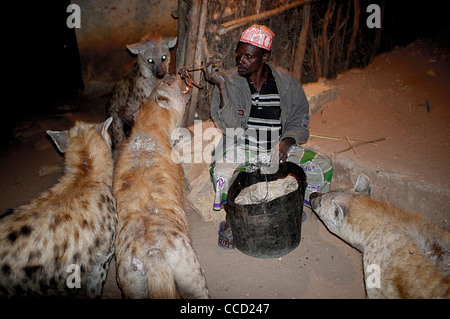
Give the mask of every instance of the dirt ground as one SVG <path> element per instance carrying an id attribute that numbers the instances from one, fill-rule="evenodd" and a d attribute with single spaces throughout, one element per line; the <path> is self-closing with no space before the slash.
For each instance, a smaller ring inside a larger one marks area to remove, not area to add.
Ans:
<path id="1" fill-rule="evenodd" d="M 420 40 L 407 46 L 379 56 L 366 68 L 350 70 L 327 82 L 339 90 L 339 98 L 326 104 L 316 113 L 312 115 L 310 131 L 313 135 L 307 145 L 321 151 L 335 159 L 344 158 L 358 167 L 371 167 L 383 172 L 405 172 L 411 179 L 448 190 L 450 171 L 449 159 L 450 115 L 449 104 L 450 98 L 450 51 L 436 43 L 426 40 Z M 212 298 L 295 298 L 365 298 L 361 253 L 331 234 L 310 210 L 306 209 L 307 218 L 302 227 L 302 238 L 299 247 L 281 258 L 261 259 L 250 257 L 236 250 L 231 252 L 222 251 L 217 245 L 218 224 L 204 222 L 193 210 L 188 210 L 192 241 L 205 274 Z M 70 128 L 76 119 L 99 122 L 104 120 L 107 94 L 75 100 L 60 106 L 58 113 L 37 116 L 25 114 L 14 130 L 15 139 L 0 148 L 0 211 L 23 204 L 55 183 L 61 175 L 63 159 L 56 151 L 45 134 L 46 129 L 59 130 Z M 120 298 L 120 293 L 115 282 L 115 267 L 112 263 L 102 298 Z M 346 140 L 333 140 L 322 136 L 330 136 L 364 141 L 385 138 L 374 145 L 366 144 L 355 147 L 356 153 L 351 150 L 336 154 L 350 145 Z M 446 210 L 444 218 L 450 219 Z"/>
<path id="2" fill-rule="evenodd" d="M 387 140 L 378 142 L 377 146 L 363 145 L 355 149 L 357 154 L 350 151 L 344 154 L 362 166 L 375 166 L 380 170 L 387 172 L 410 172 L 414 177 L 430 184 L 445 186 L 449 186 L 450 167 L 448 159 L 450 155 L 450 112 L 449 105 L 450 91 L 450 47 L 445 48 L 427 40 L 419 40 L 405 47 L 379 56 L 364 69 L 352 69 L 327 82 L 338 89 L 340 98 L 328 103 L 318 112 L 312 116 L 311 133 L 337 136 L 366 141 L 387 138 Z M 329 154 L 344 149 L 350 145 L 344 140 L 339 144 L 333 141 L 311 137 L 311 145 L 320 144 L 320 148 Z"/>

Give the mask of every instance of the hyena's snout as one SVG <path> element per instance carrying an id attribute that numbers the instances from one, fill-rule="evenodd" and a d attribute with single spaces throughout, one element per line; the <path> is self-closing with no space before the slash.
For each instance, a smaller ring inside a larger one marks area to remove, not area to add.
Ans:
<path id="1" fill-rule="evenodd" d="M 167 73 L 167 69 L 165 64 L 163 63 L 158 65 L 157 65 L 155 69 L 154 74 L 157 78 L 162 79 Z"/>
<path id="2" fill-rule="evenodd" d="M 318 192 L 315 192 L 310 195 L 310 200 L 311 206 L 313 210 L 317 209 L 317 208 L 320 204 L 322 197 L 323 194 Z"/>

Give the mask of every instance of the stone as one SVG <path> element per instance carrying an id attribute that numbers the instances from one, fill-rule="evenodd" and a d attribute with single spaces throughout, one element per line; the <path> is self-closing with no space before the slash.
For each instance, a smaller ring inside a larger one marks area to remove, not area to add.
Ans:
<path id="1" fill-rule="evenodd" d="M 222 134 L 215 126 L 212 120 L 199 122 L 188 128 L 191 134 L 191 139 L 187 141 L 182 141 L 179 143 L 189 143 L 190 147 L 180 145 L 183 157 L 182 166 L 184 175 L 188 190 L 187 199 L 193 210 L 206 222 L 219 222 L 225 219 L 225 210 L 214 211 L 213 206 L 215 193 L 210 174 L 211 160 L 205 152 L 209 152 L 210 144 L 213 143 L 215 147 L 218 143 Z M 197 164 L 194 160 L 194 150 L 202 151 L 202 160 L 200 161 L 197 153 Z M 201 148 L 198 144 L 194 148 L 194 142 L 198 143 L 201 142 Z M 201 131 L 202 136 L 193 136 L 194 132 L 198 135 Z M 213 136 L 213 141 L 209 138 Z"/>
<path id="2" fill-rule="evenodd" d="M 338 92 L 336 88 L 328 85 L 324 82 L 315 82 L 313 83 L 309 83 L 302 86 L 304 90 L 309 103 L 310 110 L 310 114 L 317 112 L 324 104 L 337 98 L 338 96 Z"/>

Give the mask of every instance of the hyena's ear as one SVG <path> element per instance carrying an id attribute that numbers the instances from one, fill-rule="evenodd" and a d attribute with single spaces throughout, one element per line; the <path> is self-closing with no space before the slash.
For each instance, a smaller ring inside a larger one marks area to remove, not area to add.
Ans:
<path id="1" fill-rule="evenodd" d="M 170 50 L 172 48 L 176 45 L 177 39 L 177 37 L 167 37 L 169 38 L 165 38 L 164 40 Z"/>
<path id="2" fill-rule="evenodd" d="M 155 93 L 155 99 L 159 106 L 166 109 L 170 109 L 172 108 L 169 97 L 159 91 L 154 91 Z"/>
<path id="3" fill-rule="evenodd" d="M 142 43 L 140 42 L 136 43 L 128 45 L 127 44 L 127 49 L 132 53 L 136 55 L 138 54 L 142 46 Z"/>
<path id="4" fill-rule="evenodd" d="M 69 136 L 68 131 L 52 131 L 48 130 L 47 133 L 52 139 L 61 153 L 65 153 L 67 146 L 67 142 L 69 138 Z"/>
<path id="5" fill-rule="evenodd" d="M 360 175 L 359 175 L 355 184 L 354 189 L 355 192 L 362 193 L 366 195 L 370 196 L 371 192 L 371 187 L 369 178 L 366 175 L 362 174 Z"/>
<path id="6" fill-rule="evenodd" d="M 96 128 L 97 131 L 107 143 L 109 146 L 110 142 L 110 136 L 108 132 L 108 129 L 112 122 L 113 118 L 111 117 L 110 117 L 105 121 L 97 125 Z"/>
<path id="7" fill-rule="evenodd" d="M 348 207 L 346 204 L 340 203 L 334 200 L 331 200 L 331 206 L 333 211 L 332 213 L 332 217 L 334 224 L 335 222 L 336 227 L 341 227 L 344 221 L 348 214 Z"/>

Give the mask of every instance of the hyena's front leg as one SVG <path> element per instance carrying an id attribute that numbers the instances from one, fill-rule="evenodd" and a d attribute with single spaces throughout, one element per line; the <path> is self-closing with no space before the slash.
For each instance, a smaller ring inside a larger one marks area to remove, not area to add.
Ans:
<path id="1" fill-rule="evenodd" d="M 125 133 L 124 131 L 122 119 L 119 117 L 117 113 L 113 113 L 108 115 L 113 117 L 113 119 L 112 123 L 110 127 L 110 133 L 112 145 L 112 149 L 117 151 L 122 142 L 125 137 Z"/>

